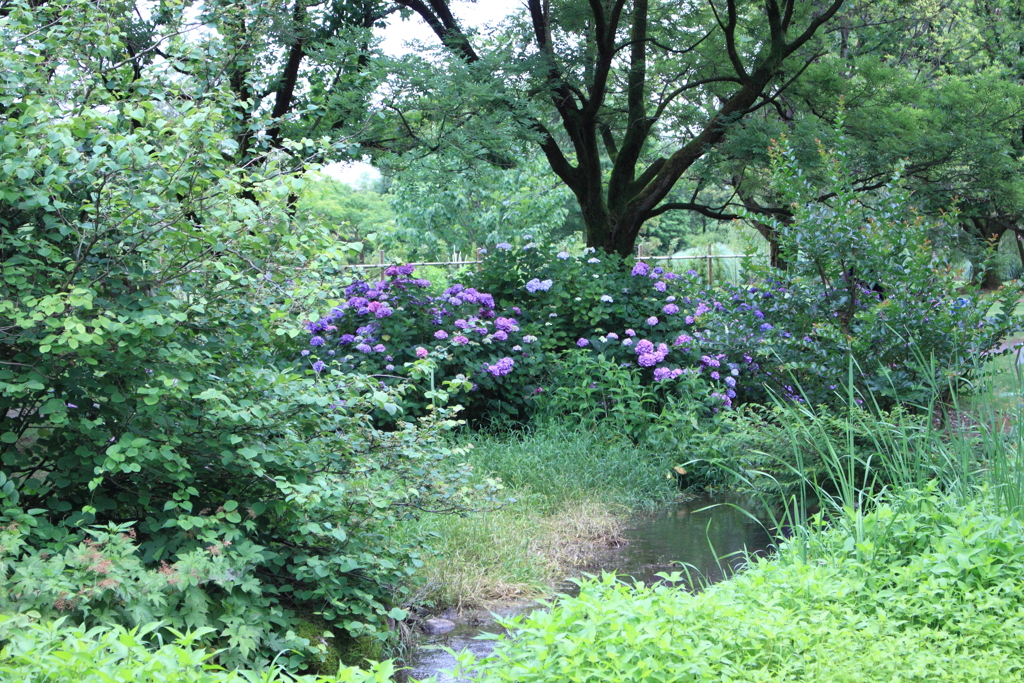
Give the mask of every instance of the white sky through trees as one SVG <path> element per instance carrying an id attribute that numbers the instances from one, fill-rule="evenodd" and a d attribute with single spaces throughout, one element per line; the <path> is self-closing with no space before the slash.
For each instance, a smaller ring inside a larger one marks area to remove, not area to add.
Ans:
<path id="1" fill-rule="evenodd" d="M 440 44 L 433 32 L 419 16 L 415 14 L 404 20 L 395 12 L 388 20 L 388 29 L 375 29 L 376 34 L 382 39 L 381 46 L 384 52 L 391 56 L 400 56 L 414 51 L 414 46 L 408 44 L 412 41 L 435 47 Z M 451 5 L 453 13 L 465 29 L 481 28 L 497 23 L 514 11 L 524 6 L 520 0 L 481 0 L 477 1 L 455 0 Z M 364 162 L 329 163 L 322 168 L 323 173 L 353 187 L 357 186 L 364 177 L 377 178 L 380 174 L 371 164 Z"/>

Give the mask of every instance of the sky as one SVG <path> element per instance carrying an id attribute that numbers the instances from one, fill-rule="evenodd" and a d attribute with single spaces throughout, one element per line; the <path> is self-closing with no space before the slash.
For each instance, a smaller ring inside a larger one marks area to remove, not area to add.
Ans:
<path id="1" fill-rule="evenodd" d="M 410 53 L 413 49 L 407 45 L 408 41 L 415 40 L 436 46 L 440 43 L 424 22 L 416 15 L 404 21 L 396 14 L 391 17 L 387 30 L 377 29 L 377 34 L 383 39 L 382 48 L 388 55 L 399 56 Z M 499 21 L 523 5 L 523 0 L 483 0 L 471 2 L 466 0 L 454 0 L 451 5 L 454 15 L 465 28 L 479 28 Z M 354 186 L 365 176 L 373 178 L 379 177 L 379 173 L 370 163 L 360 162 L 327 164 L 322 170 L 326 175 Z"/>

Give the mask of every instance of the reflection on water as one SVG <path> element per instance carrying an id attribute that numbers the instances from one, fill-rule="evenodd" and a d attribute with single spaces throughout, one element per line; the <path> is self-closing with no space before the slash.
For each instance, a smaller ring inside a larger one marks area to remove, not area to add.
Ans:
<path id="1" fill-rule="evenodd" d="M 657 580 L 657 573 L 688 570 L 697 587 L 721 581 L 743 565 L 747 554 L 764 554 L 771 543 L 767 519 L 757 513 L 758 507 L 755 502 L 736 494 L 721 494 L 697 498 L 653 514 L 637 518 L 623 535 L 628 541 L 626 546 L 599 555 L 596 563 L 585 572 L 615 571 L 626 578 L 647 583 Z M 494 640 L 474 640 L 481 633 L 502 633 L 501 629 L 487 613 L 476 612 L 458 617 L 455 630 L 447 634 L 425 639 L 414 655 L 411 676 L 417 679 L 435 676 L 438 683 L 448 683 L 460 680 L 446 672 L 456 665 L 454 657 L 440 648 L 450 648 L 455 651 L 468 649 L 478 656 L 488 655 L 494 647 Z M 500 616 L 511 616 L 535 609 L 532 604 L 514 606 L 499 612 Z M 563 592 L 574 593 L 576 586 L 568 583 Z"/>
<path id="2" fill-rule="evenodd" d="M 764 554 L 772 541 L 765 527 L 770 526 L 767 520 L 753 511 L 757 509 L 750 500 L 735 494 L 702 497 L 637 520 L 633 527 L 623 534 L 629 544 L 610 556 L 604 568 L 646 583 L 651 582 L 659 572 L 681 571 L 684 564 L 696 580 L 697 585 L 721 581 L 743 564 L 747 554 Z"/>

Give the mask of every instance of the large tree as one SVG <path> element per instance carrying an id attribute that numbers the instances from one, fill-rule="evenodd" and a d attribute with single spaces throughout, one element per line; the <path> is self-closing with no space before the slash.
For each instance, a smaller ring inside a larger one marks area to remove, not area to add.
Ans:
<path id="1" fill-rule="evenodd" d="M 768 106 L 738 124 L 708 160 L 707 175 L 727 184 L 734 193 L 733 200 L 721 208 L 725 218 L 735 217 L 741 208 L 766 217 L 791 218 L 790 209 L 768 181 L 768 151 L 772 141 L 786 136 L 811 180 L 823 180 L 818 145 L 827 145 L 841 121 L 852 185 L 867 195 L 889 182 L 897 171 L 913 191 L 918 210 L 935 216 L 956 206 L 965 235 L 983 243 L 1024 227 L 1024 30 L 1019 2 L 959 0 L 938 5 L 930 0 L 878 2 L 846 13 L 833 28 L 839 39 L 805 73 L 801 79 Z M 775 241 L 770 221 L 755 221 L 766 238 Z M 994 271 L 987 271 L 986 284 L 995 284 Z M 822 190 L 821 202 L 831 201 L 827 190 Z M 967 252 L 980 250 L 964 243 Z"/>
<path id="2" fill-rule="evenodd" d="M 820 29 L 837 15 L 844 0 L 825 2 L 714 0 L 689 4 L 645 0 L 527 1 L 527 13 L 502 41 L 477 41 L 462 29 L 446 0 L 396 0 L 398 4 L 419 14 L 450 50 L 450 64 L 484 66 L 463 72 L 481 78 L 501 79 L 490 106 L 508 105 L 533 133 L 553 172 L 572 190 L 583 214 L 588 245 L 624 255 L 631 253 L 644 222 L 667 211 L 685 209 L 716 216 L 714 209 L 692 201 L 671 201 L 672 190 L 695 164 L 724 139 L 731 125 L 775 100 L 819 54 Z"/>

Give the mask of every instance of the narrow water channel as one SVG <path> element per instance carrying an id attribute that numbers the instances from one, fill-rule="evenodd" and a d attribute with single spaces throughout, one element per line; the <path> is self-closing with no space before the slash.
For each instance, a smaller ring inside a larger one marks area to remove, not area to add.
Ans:
<path id="1" fill-rule="evenodd" d="M 766 520 L 759 517 L 757 503 L 735 493 L 700 497 L 646 516 L 636 518 L 624 534 L 626 546 L 600 554 L 591 572 L 614 571 L 625 579 L 649 583 L 657 580 L 657 573 L 681 571 L 684 564 L 703 585 L 722 581 L 743 565 L 747 553 L 765 553 L 771 542 Z M 411 677 L 417 679 L 435 676 L 438 683 L 451 683 L 461 680 L 448 673 L 456 664 L 454 657 L 442 648 L 460 651 L 467 649 L 479 656 L 486 656 L 494 647 L 494 640 L 475 640 L 482 633 L 502 633 L 502 629 L 486 611 L 465 614 L 455 620 L 456 628 L 445 635 L 424 638 L 413 657 Z M 504 617 L 531 611 L 537 607 L 531 603 L 509 606 L 494 613 Z M 571 593 L 575 585 L 567 583 L 563 591 Z"/>

